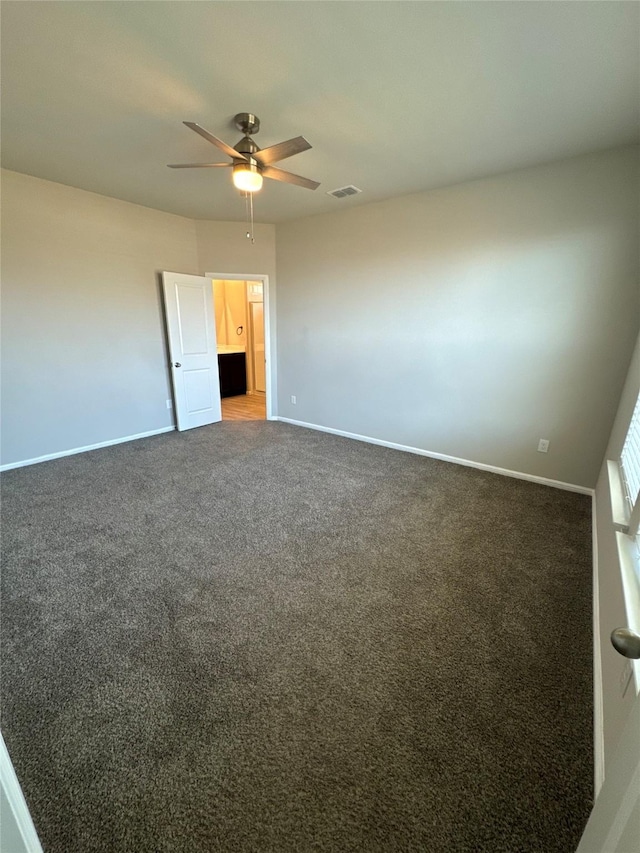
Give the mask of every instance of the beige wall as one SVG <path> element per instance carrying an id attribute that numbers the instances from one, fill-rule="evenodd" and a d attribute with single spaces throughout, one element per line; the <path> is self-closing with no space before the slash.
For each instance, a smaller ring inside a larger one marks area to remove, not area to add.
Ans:
<path id="1" fill-rule="evenodd" d="M 247 306 L 246 285 L 244 281 L 234 280 L 214 279 L 213 284 L 217 344 L 232 345 L 246 347 L 248 338 L 247 327 Z M 241 333 L 237 334 L 240 327 L 242 329 Z"/>
<path id="2" fill-rule="evenodd" d="M 2 414 L 2 464 L 16 462 L 170 426 L 173 414 L 165 407 L 170 392 L 158 272 L 164 269 L 192 273 L 198 272 L 195 224 L 190 220 L 5 170 L 2 174 Z"/>
<path id="3" fill-rule="evenodd" d="M 256 226 L 256 245 L 248 243 L 242 223 L 211 223 L 199 222 L 13 172 L 2 171 L 2 464 L 10 464 L 170 427 L 174 421 L 165 401 L 171 398 L 159 273 L 166 270 L 198 274 L 211 270 L 268 273 L 275 297 L 274 226 Z"/>
<path id="4" fill-rule="evenodd" d="M 212 288 L 214 301 L 214 308 L 216 331 L 216 341 L 218 345 L 227 344 L 227 333 L 225 293 L 224 280 L 213 280 Z"/>
<path id="5" fill-rule="evenodd" d="M 588 487 L 595 484 L 638 326 L 638 149 L 628 148 L 572 159 L 434 191 L 349 209 L 283 224 L 277 228 L 278 289 L 279 415 L 438 453 Z M 549 454 L 537 453 L 538 438 L 550 439 Z"/>

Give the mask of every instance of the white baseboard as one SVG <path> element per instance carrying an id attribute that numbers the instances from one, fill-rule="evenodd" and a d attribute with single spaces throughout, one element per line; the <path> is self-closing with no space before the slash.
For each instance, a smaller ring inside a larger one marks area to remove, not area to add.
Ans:
<path id="1" fill-rule="evenodd" d="M 593 665 L 594 691 L 594 713 L 593 717 L 594 729 L 594 800 L 598 795 L 604 781 L 605 772 L 604 757 L 604 719 L 602 673 L 599 601 L 599 582 L 596 497 L 594 492 L 592 500 L 592 537 L 593 559 Z"/>
<path id="2" fill-rule="evenodd" d="M 90 445 L 49 454 L 34 458 L 6 464 L 0 466 L 0 472 L 56 459 L 114 445 L 173 431 L 175 430 L 175 425 L 106 441 Z"/>
<path id="3" fill-rule="evenodd" d="M 0 733 L 0 785 L 3 794 L 2 835 L 2 843 L 12 843 L 11 853 L 43 853 L 32 819 L 3 738 Z M 18 849 L 21 842 L 23 848 Z"/>
<path id="4" fill-rule="evenodd" d="M 594 490 L 590 488 L 507 469 L 426 450 L 341 430 L 279 416 L 272 419 L 293 425 L 311 429 L 378 445 L 389 448 L 428 457 L 509 477 L 528 481 L 568 491 L 593 496 Z"/>

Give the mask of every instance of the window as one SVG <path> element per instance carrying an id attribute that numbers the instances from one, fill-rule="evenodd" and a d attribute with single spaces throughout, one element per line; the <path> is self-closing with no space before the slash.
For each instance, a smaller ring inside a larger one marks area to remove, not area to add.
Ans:
<path id="1" fill-rule="evenodd" d="M 640 525 L 640 396 L 639 396 L 633 413 L 621 454 L 620 463 L 627 506 L 628 518 L 627 533 L 638 541 L 638 533 Z"/>
<path id="2" fill-rule="evenodd" d="M 612 514 L 614 525 L 627 621 L 627 627 L 640 634 L 640 435 L 640 393 L 636 402 L 618 461 L 611 460 L 607 462 Z M 632 661 L 635 680 L 636 693 L 640 693 L 640 660 Z"/>
<path id="3" fill-rule="evenodd" d="M 624 614 L 616 612 L 617 623 L 640 635 L 640 534 L 638 529 L 640 517 L 640 337 L 637 344 L 620 400 L 609 442 L 606 465 L 598 482 L 594 504 L 596 559 L 594 567 L 597 579 L 599 562 L 602 568 L 594 601 L 594 608 L 597 614 L 600 602 L 605 601 L 613 590 L 618 601 L 618 577 L 621 587 Z M 619 665 L 621 676 L 619 696 L 624 696 L 631 681 L 628 680 L 629 660 Z M 631 661 L 636 698 L 640 699 L 640 659 Z M 611 629 L 615 627 L 609 620 L 601 622 L 597 616 L 597 640 L 600 645 L 600 628 Z M 599 696 L 596 709 L 598 728 L 602 726 L 602 709 Z M 601 657 L 596 653 L 596 666 L 600 667 Z M 604 748 L 600 741 L 596 746 L 601 754 Z M 601 678 L 598 669 L 595 677 Z"/>

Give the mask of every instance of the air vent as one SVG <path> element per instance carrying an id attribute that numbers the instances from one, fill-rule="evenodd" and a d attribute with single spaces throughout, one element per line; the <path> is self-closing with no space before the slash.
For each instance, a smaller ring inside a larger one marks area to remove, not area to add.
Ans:
<path id="1" fill-rule="evenodd" d="M 361 193 L 363 191 L 358 188 L 352 185 L 351 185 L 336 189 L 332 191 L 327 192 L 327 194 L 336 198 L 343 198 L 357 194 Z"/>

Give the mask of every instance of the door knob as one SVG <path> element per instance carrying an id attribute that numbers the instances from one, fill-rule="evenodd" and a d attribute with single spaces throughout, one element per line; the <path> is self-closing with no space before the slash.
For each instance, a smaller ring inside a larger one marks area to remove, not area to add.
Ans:
<path id="1" fill-rule="evenodd" d="M 631 659 L 640 659 L 640 635 L 627 628 L 617 628 L 611 632 L 611 641 L 615 649 L 622 655 Z"/>
<path id="2" fill-rule="evenodd" d="M 177 368 L 181 367 L 181 363 L 180 362 L 176 362 L 175 361 L 174 366 Z"/>

